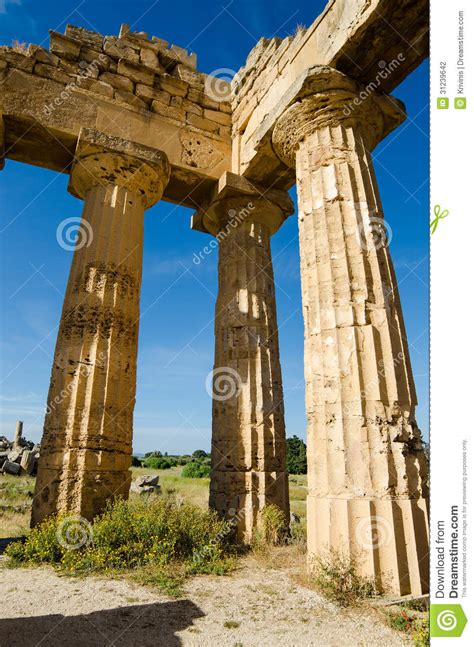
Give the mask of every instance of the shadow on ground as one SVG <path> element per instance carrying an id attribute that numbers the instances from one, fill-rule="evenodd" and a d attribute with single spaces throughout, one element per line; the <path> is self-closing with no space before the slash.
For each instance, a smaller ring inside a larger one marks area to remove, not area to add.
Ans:
<path id="1" fill-rule="evenodd" d="M 5 550 L 9 543 L 12 543 L 18 541 L 24 542 L 26 538 L 26 536 L 22 536 L 20 537 L 4 538 L 0 538 L 0 555 L 3 554 Z"/>
<path id="2" fill-rule="evenodd" d="M 189 600 L 178 600 L 170 602 L 130 606 L 73 616 L 51 615 L 0 620 L 0 645 L 12 647 L 35 647 L 39 644 L 54 647 L 69 645 L 76 647 L 103 647 L 113 645 L 128 647 L 139 645 L 143 647 L 179 647 L 182 643 L 175 633 L 192 625 L 194 620 L 205 615 L 198 606 Z"/>

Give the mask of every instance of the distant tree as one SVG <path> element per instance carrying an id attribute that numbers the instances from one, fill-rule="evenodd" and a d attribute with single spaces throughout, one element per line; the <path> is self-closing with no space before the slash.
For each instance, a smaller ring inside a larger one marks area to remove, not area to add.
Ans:
<path id="1" fill-rule="evenodd" d="M 142 465 L 142 461 L 136 456 L 132 456 L 132 467 L 141 467 Z"/>
<path id="2" fill-rule="evenodd" d="M 161 451 L 155 450 L 150 452 L 145 453 L 144 457 L 146 458 L 153 457 L 161 457 L 162 455 Z"/>
<path id="3" fill-rule="evenodd" d="M 287 450 L 287 470 L 289 474 L 307 474 L 307 469 L 306 446 L 303 440 L 293 434 L 293 437 L 286 440 Z"/>
<path id="4" fill-rule="evenodd" d="M 195 461 L 191 461 L 186 465 L 182 471 L 182 477 L 189 478 L 204 478 L 210 476 L 210 466 L 204 465 L 203 463 Z"/>
<path id="5" fill-rule="evenodd" d="M 200 449 L 194 451 L 192 455 L 193 458 L 197 460 L 199 460 L 207 458 L 208 454 L 204 450 Z"/>
<path id="6" fill-rule="evenodd" d="M 176 461 L 172 459 L 160 456 L 148 456 L 143 462 L 144 467 L 152 469 L 157 469 L 159 470 L 168 469 L 176 465 Z"/>

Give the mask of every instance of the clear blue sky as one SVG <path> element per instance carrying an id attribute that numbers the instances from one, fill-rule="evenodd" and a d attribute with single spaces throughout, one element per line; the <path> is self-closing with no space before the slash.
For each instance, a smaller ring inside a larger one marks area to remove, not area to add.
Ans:
<path id="1" fill-rule="evenodd" d="M 190 210 L 163 202 L 146 212 L 144 264 L 140 330 L 138 383 L 134 427 L 134 448 L 137 453 L 155 449 L 175 453 L 210 448 L 211 402 L 205 390 L 205 379 L 212 367 L 214 347 L 213 320 L 217 281 L 217 251 L 196 267 L 191 259 L 210 239 L 189 229 Z M 56 241 L 56 228 L 64 218 L 80 216 L 82 203 L 67 193 L 67 176 L 9 161 L 0 175 L 1 368 L 0 433 L 12 437 L 16 419 L 24 420 L 26 437 L 40 440 L 56 334 L 72 253 L 61 248 Z M 325 5 L 325 1 L 248 0 L 215 2 L 132 0 L 61 0 L 0 0 L 0 44 L 11 44 L 13 39 L 47 45 L 49 28 L 63 31 L 67 22 L 108 34 L 117 34 L 122 21 L 198 53 L 198 70 L 209 73 L 220 68 L 239 69 L 260 36 L 287 36 L 300 24 L 308 26 Z M 428 62 L 423 63 L 393 93 L 405 102 L 410 119 L 375 149 L 375 167 L 387 222 L 393 231 L 391 249 L 399 283 L 419 403 L 417 419 L 426 437 L 428 421 L 428 190 Z M 303 372 L 303 335 L 296 217 L 290 218 L 272 240 L 285 399 L 287 434 L 306 435 Z"/>

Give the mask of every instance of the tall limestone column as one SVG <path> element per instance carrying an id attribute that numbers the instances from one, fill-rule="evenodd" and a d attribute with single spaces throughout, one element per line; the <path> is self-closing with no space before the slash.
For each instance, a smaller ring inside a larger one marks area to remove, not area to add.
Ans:
<path id="1" fill-rule="evenodd" d="M 274 504 L 282 510 L 288 524 L 289 506 L 283 397 L 270 237 L 293 210 L 293 205 L 286 192 L 263 190 L 230 173 L 226 173 L 221 179 L 213 199 L 203 218 L 204 229 L 216 236 L 219 244 L 218 287 L 215 321 L 216 346 L 212 385 L 208 385 L 213 397 L 212 458 L 210 505 L 224 516 L 235 520 L 237 538 L 250 543 L 261 518 L 259 514 L 266 505 Z"/>
<path id="2" fill-rule="evenodd" d="M 36 524 L 52 513 L 67 512 L 91 519 L 104 508 L 107 499 L 117 495 L 128 498 L 132 445 L 132 420 L 135 401 L 140 288 L 141 283 L 144 211 L 160 199 L 169 177 L 169 162 L 164 154 L 148 147 L 84 128 L 80 133 L 70 180 L 69 192 L 85 201 L 64 302 L 54 358 L 33 508 L 32 524 Z"/>
<path id="3" fill-rule="evenodd" d="M 383 214 L 370 154 L 375 145 L 405 118 L 403 105 L 394 98 L 365 91 L 345 75 L 327 67 L 316 67 L 303 84 L 298 100 L 279 117 L 273 135 L 273 147 L 283 161 L 296 168 L 305 342 L 305 368 L 308 429 L 308 551 L 311 565 L 317 557 L 325 559 L 332 553 L 354 557 L 362 573 L 375 579 L 379 587 L 390 593 L 418 595 L 428 590 L 428 550 L 426 468 L 420 433 L 414 417 L 416 399 L 405 330 L 396 280 L 386 240 Z"/>

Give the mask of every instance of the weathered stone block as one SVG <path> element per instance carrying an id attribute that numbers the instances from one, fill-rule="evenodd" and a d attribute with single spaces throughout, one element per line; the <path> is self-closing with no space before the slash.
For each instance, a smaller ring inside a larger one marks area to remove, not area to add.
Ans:
<path id="1" fill-rule="evenodd" d="M 59 57 L 52 53 L 42 47 L 30 43 L 28 50 L 28 56 L 33 57 L 39 62 L 44 63 L 50 65 L 57 66 L 59 62 Z"/>
<path id="2" fill-rule="evenodd" d="M 219 109 L 219 103 L 208 96 L 205 93 L 190 87 L 187 97 L 191 102 L 197 103 L 206 108 L 217 110 Z"/>
<path id="3" fill-rule="evenodd" d="M 6 460 L 3 464 L 2 469 L 3 473 L 14 475 L 18 475 L 19 473 L 21 468 L 19 463 Z"/>
<path id="4" fill-rule="evenodd" d="M 183 63 L 191 68 L 196 68 L 197 62 L 197 55 L 193 53 L 194 54 L 189 54 L 185 49 L 175 45 L 171 45 L 170 50 L 177 55 L 178 59 Z"/>
<path id="5" fill-rule="evenodd" d="M 12 50 L 8 48 L 0 48 L 0 59 L 5 61 L 11 66 L 26 72 L 32 72 L 34 66 L 36 61 L 34 57 L 28 56 Z"/>
<path id="6" fill-rule="evenodd" d="M 204 117 L 221 125 L 227 126 L 231 126 L 231 118 L 228 114 L 218 111 L 208 109 L 204 109 Z"/>
<path id="7" fill-rule="evenodd" d="M 99 80 L 85 78 L 81 77 L 77 82 L 77 86 L 83 88 L 110 98 L 113 98 L 114 94 L 114 88 L 109 84 L 103 81 Z"/>
<path id="8" fill-rule="evenodd" d="M 106 37 L 104 41 L 104 45 L 103 49 L 108 55 L 117 59 L 125 59 L 131 62 L 139 63 L 139 53 L 132 48 L 124 45 L 115 37 Z"/>
<path id="9" fill-rule="evenodd" d="M 37 63 L 34 68 L 34 74 L 39 76 L 53 80 L 63 84 L 68 84 L 73 82 L 75 80 L 65 72 L 55 67 L 47 65 L 41 63 Z"/>
<path id="10" fill-rule="evenodd" d="M 184 109 L 174 106 L 169 106 L 164 104 L 160 101 L 154 100 L 152 103 L 152 108 L 153 112 L 162 116 L 173 120 L 180 123 L 184 123 L 186 118 L 186 114 Z"/>
<path id="11" fill-rule="evenodd" d="M 80 27 L 75 26 L 68 24 L 65 31 L 66 35 L 78 40 L 87 45 L 96 49 L 101 49 L 103 45 L 104 36 L 96 32 Z"/>
<path id="12" fill-rule="evenodd" d="M 164 72 L 163 68 L 159 62 L 158 56 L 152 49 L 147 47 L 148 48 L 141 48 L 140 53 L 140 62 L 145 65 L 152 68 L 158 72 Z"/>
<path id="13" fill-rule="evenodd" d="M 137 83 L 135 90 L 135 94 L 143 100 L 147 101 L 156 100 L 166 105 L 169 105 L 171 96 L 170 94 L 164 91 L 153 88 L 149 86 Z"/>
<path id="14" fill-rule="evenodd" d="M 194 114 L 186 114 L 186 122 L 191 125 L 195 126 L 197 128 L 210 132 L 217 133 L 219 128 L 217 123 L 196 115 Z"/>
<path id="15" fill-rule="evenodd" d="M 203 108 L 196 104 L 183 97 L 173 96 L 170 102 L 172 106 L 176 106 L 181 107 L 188 113 L 195 114 L 201 116 L 203 115 Z"/>
<path id="16" fill-rule="evenodd" d="M 219 103 L 219 110 L 225 113 L 230 114 L 231 114 L 232 110 L 231 103 L 226 101 L 223 101 Z"/>
<path id="17" fill-rule="evenodd" d="M 109 72 L 104 72 L 99 75 L 99 80 L 103 81 L 109 84 L 118 90 L 133 93 L 134 85 L 132 81 L 128 78 L 124 76 L 117 74 L 113 74 Z"/>
<path id="18" fill-rule="evenodd" d="M 72 62 L 64 59 L 60 59 L 58 65 L 58 69 L 62 71 L 71 76 L 74 76 L 84 71 L 84 68 L 80 66 L 78 62 Z M 89 75 L 91 77 L 98 77 L 98 71 L 91 69 Z"/>
<path id="19" fill-rule="evenodd" d="M 186 97 L 189 89 L 189 84 L 182 80 L 178 79 L 166 74 L 166 75 L 158 77 L 157 82 L 159 88 L 168 92 L 173 96 L 177 96 Z"/>
<path id="20" fill-rule="evenodd" d="M 35 452 L 28 450 L 24 450 L 21 459 L 20 468 L 21 466 L 21 472 L 29 475 L 33 474 L 37 466 L 37 458 Z"/>
<path id="21" fill-rule="evenodd" d="M 94 49 L 87 47 L 82 47 L 80 53 L 79 57 L 81 61 L 85 61 L 91 66 L 97 67 L 101 71 L 105 71 L 109 69 L 110 65 L 111 59 L 108 55 L 101 51 L 100 52 Z"/>
<path id="22" fill-rule="evenodd" d="M 125 59 L 120 59 L 118 63 L 118 73 L 130 79 L 135 83 L 140 83 L 144 85 L 153 86 L 154 83 L 155 73 L 142 65 L 133 63 Z"/>
<path id="23" fill-rule="evenodd" d="M 114 94 L 114 98 L 118 100 L 129 104 L 135 107 L 143 109 L 147 109 L 147 103 L 132 93 L 121 90 L 115 90 Z"/>
<path id="24" fill-rule="evenodd" d="M 52 30 L 50 30 L 50 51 L 61 58 L 73 60 L 77 60 L 79 56 L 80 50 L 82 45 L 81 41 L 59 33 Z"/>
<path id="25" fill-rule="evenodd" d="M 202 74 L 187 66 L 183 64 L 177 64 L 172 73 L 173 76 L 182 80 L 188 83 L 193 87 L 199 90 L 204 91 L 204 79 Z"/>

